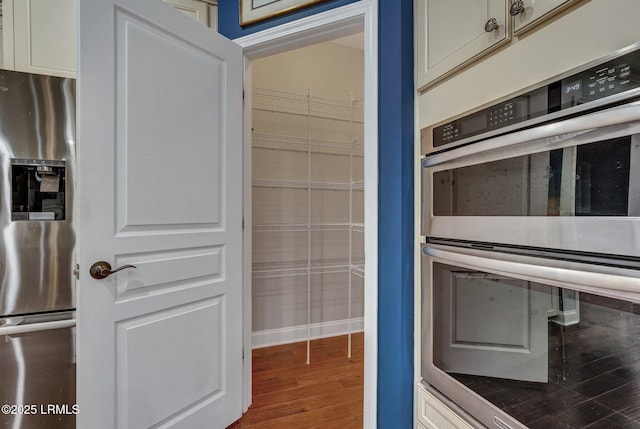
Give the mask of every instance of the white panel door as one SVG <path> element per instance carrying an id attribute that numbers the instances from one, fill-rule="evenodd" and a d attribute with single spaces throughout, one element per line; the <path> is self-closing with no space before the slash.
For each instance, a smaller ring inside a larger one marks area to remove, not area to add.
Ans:
<path id="1" fill-rule="evenodd" d="M 241 416 L 242 382 L 242 53 L 240 47 L 158 0 L 83 0 L 79 2 L 78 157 L 78 249 L 79 259 L 78 314 L 78 429 L 119 428 L 223 428 Z M 88 273 L 94 261 L 108 261 L 114 268 L 130 264 L 135 265 L 97 281 Z"/>
<path id="2" fill-rule="evenodd" d="M 434 269 L 434 320 L 434 364 L 446 372 L 548 383 L 548 313 L 550 286 L 479 272 L 471 272 L 435 264 Z"/>

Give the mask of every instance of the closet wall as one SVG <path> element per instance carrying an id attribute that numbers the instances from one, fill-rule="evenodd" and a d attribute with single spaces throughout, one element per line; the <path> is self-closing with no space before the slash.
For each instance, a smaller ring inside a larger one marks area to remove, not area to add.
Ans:
<path id="1" fill-rule="evenodd" d="M 334 43 L 324 43 L 253 61 L 252 117 L 253 244 L 252 289 L 252 326 L 254 347 L 258 347 L 362 330 L 364 280 L 363 145 L 363 51 Z"/>

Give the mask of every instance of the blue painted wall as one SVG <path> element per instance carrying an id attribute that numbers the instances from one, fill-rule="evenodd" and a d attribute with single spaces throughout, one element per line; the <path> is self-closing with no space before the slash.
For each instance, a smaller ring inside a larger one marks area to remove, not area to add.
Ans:
<path id="1" fill-rule="evenodd" d="M 413 0 L 379 0 L 379 186 L 379 243 L 378 356 L 378 429 L 413 428 L 413 349 L 414 345 L 413 316 L 413 255 L 414 189 L 413 178 L 414 148 L 413 21 Z"/>
<path id="2" fill-rule="evenodd" d="M 413 157 L 414 97 L 413 72 L 413 0 L 379 0 L 379 14 L 379 212 L 378 251 L 379 255 L 378 316 L 378 393 L 377 420 L 379 429 L 400 429 L 413 427 L 413 348 L 414 344 L 413 321 L 413 211 Z M 239 26 L 238 0 L 219 0 L 219 32 L 232 39 L 323 11 L 354 2 L 354 0 L 332 0 L 285 16 L 244 28 Z"/>

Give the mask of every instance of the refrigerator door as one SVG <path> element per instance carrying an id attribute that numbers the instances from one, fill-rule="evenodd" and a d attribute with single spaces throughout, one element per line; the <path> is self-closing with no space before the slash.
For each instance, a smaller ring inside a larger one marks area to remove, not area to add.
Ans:
<path id="1" fill-rule="evenodd" d="M 0 404 L 3 408 L 0 414 L 0 427 L 5 428 L 36 429 L 75 429 L 75 415 L 78 411 L 75 405 L 75 327 L 55 329 L 0 336 L 0 397 Z"/>
<path id="2" fill-rule="evenodd" d="M 72 309 L 74 305 L 73 296 L 73 252 L 75 241 L 73 226 L 73 170 L 75 159 L 75 80 L 0 70 L 0 218 L 0 317 Z"/>

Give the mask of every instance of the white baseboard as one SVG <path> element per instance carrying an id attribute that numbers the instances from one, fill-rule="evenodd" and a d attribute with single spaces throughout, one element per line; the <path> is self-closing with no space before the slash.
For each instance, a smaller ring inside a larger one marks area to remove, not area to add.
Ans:
<path id="1" fill-rule="evenodd" d="M 558 315 L 551 319 L 550 320 L 555 323 L 562 326 L 570 326 L 578 324 L 580 321 L 580 316 L 579 311 L 573 310 L 567 311 L 560 311 Z"/>
<path id="2" fill-rule="evenodd" d="M 271 346 L 291 343 L 305 341 L 307 340 L 307 325 L 297 326 L 277 329 L 253 332 L 252 335 L 252 348 L 254 349 Z M 348 334 L 348 319 L 343 320 L 312 324 L 310 327 L 310 338 L 315 339 Z M 364 317 L 351 319 L 351 333 L 364 331 Z"/>

